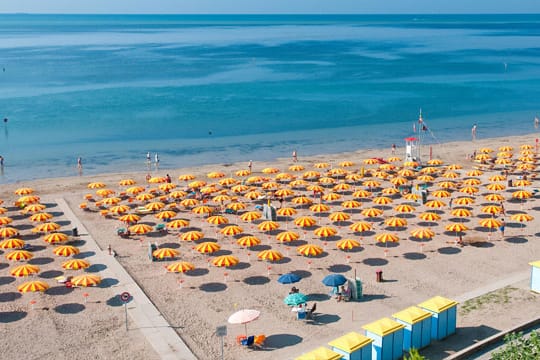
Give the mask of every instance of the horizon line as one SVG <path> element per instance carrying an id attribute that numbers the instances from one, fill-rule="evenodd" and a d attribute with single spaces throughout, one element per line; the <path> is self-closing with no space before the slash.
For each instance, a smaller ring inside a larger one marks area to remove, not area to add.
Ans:
<path id="1" fill-rule="evenodd" d="M 403 16 L 419 15 L 442 16 L 446 16 L 450 15 L 455 16 L 480 15 L 540 15 L 540 13 L 510 12 L 502 12 L 482 13 L 478 12 L 464 13 L 447 13 L 431 12 L 409 13 L 168 13 L 164 12 L 158 13 L 135 13 L 113 12 L 108 13 L 76 12 L 69 13 L 43 12 L 0 12 L 0 15 L 134 15 L 138 16 L 143 15 L 201 15 L 206 16 L 210 15 L 215 16 L 233 15 L 242 16 L 273 16 L 277 15 L 312 16 L 326 16 L 330 15 L 351 16 L 356 16 L 360 15 L 369 16 L 386 16 L 390 15 Z"/>

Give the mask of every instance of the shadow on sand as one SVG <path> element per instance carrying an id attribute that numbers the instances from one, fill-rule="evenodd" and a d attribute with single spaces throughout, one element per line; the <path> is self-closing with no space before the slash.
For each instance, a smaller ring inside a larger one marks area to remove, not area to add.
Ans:
<path id="1" fill-rule="evenodd" d="M 19 311 L 10 311 L 8 312 L 0 312 L 0 323 L 8 323 L 18 321 L 26 317 L 27 316 L 27 312 Z"/>

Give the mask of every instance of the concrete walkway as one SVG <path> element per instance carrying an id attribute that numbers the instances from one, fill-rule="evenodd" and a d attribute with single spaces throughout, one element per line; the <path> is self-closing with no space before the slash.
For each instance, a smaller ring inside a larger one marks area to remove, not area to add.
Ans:
<path id="1" fill-rule="evenodd" d="M 63 212 L 65 217 L 71 222 L 72 226 L 77 228 L 80 235 L 80 239 L 86 241 L 84 247 L 89 250 L 95 252 L 95 258 L 97 262 L 106 265 L 107 268 L 101 272 L 102 277 L 107 277 L 117 279 L 119 283 L 114 286 L 117 294 L 127 291 L 132 295 L 132 301 L 128 303 L 128 313 L 135 326 L 146 338 L 161 359 L 167 359 L 196 360 L 196 358 L 179 336 L 146 295 L 133 279 L 118 262 L 114 257 L 108 255 L 107 251 L 103 251 L 88 233 L 86 229 L 76 216 L 63 198 L 54 200 Z"/>
<path id="2" fill-rule="evenodd" d="M 520 282 L 528 280 L 530 277 L 531 271 L 529 268 L 528 270 L 515 273 L 512 274 L 507 277 L 481 287 L 469 292 L 465 293 L 453 298 L 456 302 L 462 303 L 466 301 L 486 294 L 508 286 L 513 285 Z"/>

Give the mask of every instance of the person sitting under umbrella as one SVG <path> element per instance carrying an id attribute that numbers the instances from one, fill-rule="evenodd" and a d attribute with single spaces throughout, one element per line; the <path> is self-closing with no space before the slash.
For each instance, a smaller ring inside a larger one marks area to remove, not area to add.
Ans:
<path id="1" fill-rule="evenodd" d="M 290 289 L 292 290 L 288 293 L 290 294 L 299 293 L 299 289 L 294 286 Z"/>
<path id="2" fill-rule="evenodd" d="M 344 301 L 349 301 L 351 297 L 351 290 L 348 286 L 346 290 L 345 287 L 346 286 L 342 286 L 341 285 L 340 290 L 337 294 L 337 301 L 339 302 L 343 300 Z"/>

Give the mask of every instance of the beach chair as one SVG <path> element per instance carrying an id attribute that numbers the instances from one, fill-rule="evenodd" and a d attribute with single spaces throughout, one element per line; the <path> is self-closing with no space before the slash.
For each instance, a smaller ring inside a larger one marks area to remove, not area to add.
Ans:
<path id="1" fill-rule="evenodd" d="M 165 224 L 158 224 L 157 226 L 156 224 L 155 230 L 161 233 L 167 233 L 167 230 Z"/>
<path id="2" fill-rule="evenodd" d="M 264 346 L 264 344 L 266 337 L 265 335 L 259 335 L 254 338 L 253 346 L 251 347 L 258 349 L 262 349 Z"/>
<path id="3" fill-rule="evenodd" d="M 241 345 L 245 346 L 250 347 L 252 346 L 254 342 L 255 336 L 252 335 L 241 341 Z"/>
<path id="4" fill-rule="evenodd" d="M 315 302 L 311 308 L 307 310 L 306 315 L 306 319 L 315 320 L 314 311 L 315 313 L 317 305 Z"/>
<path id="5" fill-rule="evenodd" d="M 297 314 L 297 320 L 305 320 L 306 318 L 306 311 L 298 311 Z"/>

